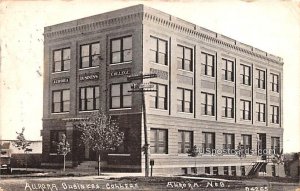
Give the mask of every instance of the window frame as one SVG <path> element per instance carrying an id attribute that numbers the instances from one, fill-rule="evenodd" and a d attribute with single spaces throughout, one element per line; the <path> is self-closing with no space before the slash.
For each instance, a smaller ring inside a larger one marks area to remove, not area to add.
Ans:
<path id="1" fill-rule="evenodd" d="M 224 80 L 232 82 L 236 81 L 235 80 L 234 74 L 235 74 L 234 70 L 235 62 L 232 60 L 224 58 L 222 58 L 222 67 L 223 75 L 222 75 Z M 232 66 L 230 69 L 228 66 L 229 61 L 232 65 Z M 231 74 L 231 78 L 229 80 L 229 74 Z M 224 65 L 225 63 L 225 67 Z"/>
<path id="2" fill-rule="evenodd" d="M 244 134 L 242 134 L 241 137 L 241 143 L 242 149 L 247 150 L 248 148 L 250 152 L 252 148 L 252 135 Z M 248 142 L 250 143 L 245 145 L 245 142 L 249 141 Z M 247 137 L 249 139 L 246 141 Z M 247 153 L 246 151 L 245 154 Z"/>
<path id="3" fill-rule="evenodd" d="M 241 73 L 241 80 L 242 78 L 241 83 L 241 84 L 251 86 L 251 66 L 246 65 L 242 64 L 241 65 L 242 68 Z M 246 74 L 246 67 L 248 70 L 248 74 Z M 245 79 L 248 77 L 248 80 Z"/>
<path id="4" fill-rule="evenodd" d="M 234 116 L 234 112 L 235 114 L 234 110 L 235 106 L 234 108 L 234 99 L 233 97 L 223 96 L 222 97 L 222 117 L 228 118 L 232 118 L 233 120 Z M 231 100 L 232 106 L 233 107 L 228 107 L 229 100 Z M 230 112 L 227 111 L 231 110 L 230 111 Z"/>
<path id="5" fill-rule="evenodd" d="M 279 75 L 278 74 L 270 73 L 271 77 L 271 91 L 279 93 Z"/>
<path id="6" fill-rule="evenodd" d="M 181 154 L 185 154 L 189 152 L 187 151 L 191 149 L 192 149 L 194 140 L 193 135 L 193 131 L 178 130 L 178 153 Z M 186 138 L 185 134 L 188 134 L 189 138 L 189 142 L 186 142 L 185 138 Z M 188 145 L 188 150 L 187 147 L 186 146 Z"/>
<path id="7" fill-rule="evenodd" d="M 256 69 L 257 71 L 257 79 L 256 77 L 257 81 L 257 88 L 262 89 L 266 89 L 266 71 L 261 69 Z"/>
<path id="8" fill-rule="evenodd" d="M 152 94 L 150 94 L 151 99 L 156 99 L 155 100 L 154 103 L 155 107 L 152 107 L 152 104 L 150 104 L 150 108 L 157 109 L 168 110 L 168 85 L 157 83 L 151 82 L 155 87 L 156 91 Z M 160 97 L 160 91 L 159 93 L 160 88 L 159 88 L 160 86 L 164 88 L 165 90 L 165 97 Z M 159 100 L 160 98 L 164 99 L 164 103 L 163 108 L 161 108 L 159 102 L 160 104 Z M 151 101 L 153 100 L 149 100 Z M 154 94 L 156 95 L 153 95 Z"/>
<path id="9" fill-rule="evenodd" d="M 131 63 L 133 59 L 133 36 L 131 35 L 127 35 L 125 36 L 119 37 L 111 39 L 110 40 L 110 64 L 116 64 L 127 63 Z M 131 49 L 124 49 L 124 39 L 128 38 L 130 37 L 131 39 Z M 118 51 L 113 52 L 113 41 L 117 41 L 120 40 L 120 50 Z M 124 52 L 130 50 L 131 50 L 131 60 L 125 61 L 124 58 L 124 54 L 125 56 Z M 117 52 L 120 52 L 120 61 L 118 62 L 113 62 L 113 54 Z"/>
<path id="10" fill-rule="evenodd" d="M 53 62 L 52 71 L 53 73 L 64 72 L 70 71 L 71 59 L 71 48 L 69 47 L 65 47 L 67 48 L 64 48 L 53 50 Z M 60 70 L 56 71 L 56 64 L 54 64 L 58 61 L 55 60 L 55 52 L 60 52 L 60 61 L 59 59 L 60 65 Z M 69 58 L 70 59 L 64 59 L 64 52 L 65 50 L 69 50 L 70 53 Z M 68 62 L 69 66 L 68 68 L 70 69 L 64 69 L 67 68 L 65 62 Z"/>
<path id="11" fill-rule="evenodd" d="M 193 72 L 193 49 L 185 46 L 181 45 L 178 44 L 177 46 L 177 50 L 178 48 L 182 48 L 182 54 L 184 55 L 179 55 L 178 50 L 177 51 L 177 68 L 179 69 L 188 71 Z M 186 51 L 189 50 L 190 52 L 190 60 L 187 59 L 186 56 Z M 189 63 L 190 61 L 189 68 L 186 68 L 185 61 L 189 61 Z M 179 64 L 179 58 L 180 60 L 180 67 Z M 181 56 L 183 57 L 180 57 Z"/>
<path id="12" fill-rule="evenodd" d="M 154 140 L 150 140 L 150 148 L 151 154 L 168 154 L 168 130 L 166 129 L 155 128 L 151 128 L 150 131 L 150 133 L 155 132 L 154 135 L 155 136 Z M 160 141 L 159 138 L 160 140 L 159 133 L 161 131 L 162 131 L 166 134 L 165 135 L 166 140 Z M 164 152 L 159 152 L 159 148 L 162 148 L 160 147 L 164 148 Z M 151 147 L 154 147 L 154 151 L 153 153 Z"/>
<path id="13" fill-rule="evenodd" d="M 223 133 L 223 148 L 227 155 L 228 154 L 235 154 L 230 151 L 235 149 L 235 135 L 231 133 Z M 232 146 L 227 146 L 230 145 Z M 228 151 L 229 148 L 229 153 Z"/>
<path id="14" fill-rule="evenodd" d="M 100 106 L 99 107 L 100 102 L 99 104 L 100 99 L 100 87 L 98 86 L 86 86 L 84 87 L 80 87 L 79 90 L 79 111 L 91 111 L 98 110 Z M 93 93 L 93 97 L 91 98 L 90 99 L 92 99 L 93 108 L 92 109 L 88 109 L 88 100 L 89 100 L 87 97 L 87 90 L 88 88 L 92 88 Z M 84 92 L 84 99 L 82 99 L 82 89 Z M 84 101 L 84 108 L 86 109 L 82 109 L 82 101 Z M 98 93 L 99 93 L 97 96 L 96 93 L 96 88 L 98 88 Z M 98 109 L 97 106 L 97 99 L 98 101 Z"/>
<path id="15" fill-rule="evenodd" d="M 201 72 L 202 70 L 201 74 L 212 77 L 215 77 L 215 55 L 204 52 L 201 52 L 201 56 L 204 56 L 205 58 L 205 63 L 202 62 L 204 60 L 202 59 L 201 58 Z M 209 65 L 208 61 L 208 57 L 211 56 L 212 58 L 212 62 L 211 64 L 213 65 Z M 211 74 L 208 74 L 208 68 L 211 68 Z"/>
<path id="16" fill-rule="evenodd" d="M 121 83 L 114 83 L 110 84 L 110 107 L 108 108 L 113 109 L 130 109 L 132 106 L 132 92 L 127 92 L 130 94 L 128 95 L 124 95 L 123 92 L 124 84 L 132 84 L 129 82 L 123 82 Z M 120 90 L 119 88 L 120 94 L 119 96 L 112 96 L 112 86 L 114 86 L 115 85 L 120 85 Z M 120 107 L 112 107 L 113 97 L 119 97 L 120 101 Z M 124 97 L 126 96 L 130 96 L 131 102 L 131 106 L 125 107 L 124 106 Z"/>
<path id="17" fill-rule="evenodd" d="M 53 90 L 52 93 L 52 106 L 51 108 L 52 114 L 61 113 L 66 113 L 70 112 L 70 94 L 70 89 L 61 89 L 59 90 Z M 60 98 L 59 102 L 54 102 L 54 95 L 55 93 L 59 93 L 59 100 Z M 67 100 L 63 100 L 64 98 L 64 92 L 65 92 L 68 91 L 69 97 L 69 99 Z M 59 108 L 60 108 L 58 112 L 56 112 L 54 111 L 55 107 L 55 103 L 59 103 Z M 65 103 L 69 103 L 68 105 L 68 109 L 66 111 L 64 107 Z"/>
<path id="18" fill-rule="evenodd" d="M 193 113 L 193 90 L 182 88 L 178 87 L 177 90 L 177 94 L 178 94 L 179 89 L 181 92 L 182 90 L 182 98 L 184 99 L 180 100 L 177 95 L 177 110 L 178 112 Z M 185 101 L 187 100 L 186 95 L 187 93 L 185 92 L 190 92 L 190 103 L 189 101 Z M 186 107 L 185 106 L 187 102 L 189 103 L 190 107 L 189 106 L 189 111 L 186 111 Z M 179 110 L 180 107 L 178 105 L 179 102 L 181 102 L 181 109 Z"/>
<path id="19" fill-rule="evenodd" d="M 215 98 L 214 94 L 209 93 L 205 92 L 201 92 L 201 96 L 204 96 L 205 103 L 202 102 L 204 100 L 202 99 L 201 98 L 201 113 L 202 115 L 215 116 Z M 209 102 L 208 104 L 208 96 L 211 96 L 212 101 L 211 105 Z M 212 111 L 210 115 L 208 112 L 208 108 L 211 107 L 211 111 Z M 202 110 L 202 109 L 204 106 L 204 114 Z"/>
<path id="20" fill-rule="evenodd" d="M 244 120 L 251 120 L 251 113 L 252 115 L 251 107 L 252 109 L 251 105 L 251 101 L 247 100 L 240 99 L 242 100 L 240 100 L 241 102 L 242 108 L 241 106 L 240 110 L 242 114 L 241 119 Z M 247 109 L 246 107 L 246 103 L 247 103 L 249 107 Z"/>
<path id="21" fill-rule="evenodd" d="M 79 50 L 80 50 L 80 54 L 79 69 L 83 69 L 95 67 L 99 67 L 100 64 L 101 46 L 99 41 L 97 41 L 95 42 L 83 44 L 81 44 Z M 92 53 L 92 49 L 93 45 L 94 45 L 97 44 L 99 45 L 99 54 L 94 54 Z M 88 46 L 89 48 L 89 52 L 87 56 L 83 56 L 82 53 L 82 47 L 84 46 Z M 89 59 L 89 65 L 87 67 L 83 67 L 83 63 L 82 60 L 84 57 L 88 57 Z M 97 62 L 96 65 L 93 64 L 95 60 L 93 60 L 93 57 L 98 57 L 99 60 L 97 65 Z"/>
<path id="22" fill-rule="evenodd" d="M 207 153 L 211 154 L 213 149 L 217 148 L 216 147 L 215 133 L 211 132 L 202 132 L 202 145 L 203 153 Z M 212 146 L 207 145 L 209 144 L 208 141 L 208 135 L 211 135 L 212 141 L 211 139 L 212 143 L 211 142 Z M 209 150 L 209 151 L 207 150 L 208 148 Z"/>
<path id="23" fill-rule="evenodd" d="M 271 148 L 274 152 L 274 154 L 279 154 L 280 152 L 280 137 L 273 137 L 272 135 L 271 140 Z"/>
<path id="24" fill-rule="evenodd" d="M 279 106 L 271 105 L 270 104 L 271 110 L 271 123 L 275 124 L 279 124 L 279 112 L 280 114 L 279 110 Z"/>
<path id="25" fill-rule="evenodd" d="M 150 45 L 150 52 L 154 52 L 155 54 L 155 60 L 152 60 L 151 55 L 150 58 L 150 62 L 153 62 L 154 63 L 163 65 L 168 66 L 168 41 L 154 36 L 150 36 L 150 41 L 153 40 L 157 41 L 156 42 L 156 47 L 154 51 Z M 165 43 L 165 52 L 160 52 L 160 47 L 159 42 L 161 42 Z M 160 63 L 160 59 L 158 58 L 160 58 L 159 54 L 163 54 L 164 56 L 164 62 L 166 63 Z"/>
<path id="26" fill-rule="evenodd" d="M 257 121 L 260 122 L 266 122 L 266 105 L 265 103 L 257 102 L 256 101 L 256 105 Z M 263 106 L 263 111 L 261 111 L 261 106 Z M 263 119 L 261 121 L 261 117 L 262 115 Z M 257 109 L 258 107 L 258 111 Z"/>

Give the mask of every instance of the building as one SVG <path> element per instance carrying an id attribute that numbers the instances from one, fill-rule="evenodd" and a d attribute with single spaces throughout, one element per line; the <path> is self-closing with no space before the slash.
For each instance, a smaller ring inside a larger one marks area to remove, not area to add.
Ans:
<path id="1" fill-rule="evenodd" d="M 43 139 L 43 165 L 48 166 L 58 165 L 62 162 L 57 155 L 54 142 L 59 140 L 60 135 L 65 133 L 71 146 L 72 153 L 68 154 L 68 166 L 78 166 L 84 161 L 95 160 L 95 155 L 88 147 L 80 144 L 78 131 L 74 126 L 74 122 L 101 108 L 117 119 L 125 135 L 124 145 L 114 153 L 103 153 L 103 167 L 116 170 L 137 171 L 144 171 L 144 156 L 141 150 L 144 143 L 141 94 L 136 92 L 131 93 L 131 83 L 127 81 L 127 76 L 142 73 L 156 73 L 159 77 L 143 80 L 143 83 L 153 83 L 158 92 L 146 93 L 145 97 L 148 133 L 151 146 L 151 158 L 155 161 L 154 172 L 179 173 L 200 173 L 238 175 L 255 174 L 263 170 L 267 175 L 280 174 L 268 161 L 268 157 L 255 151 L 261 148 L 264 152 L 272 149 L 278 152 L 282 148 L 283 136 L 282 103 L 282 82 L 283 60 L 278 57 L 160 11 L 142 5 L 138 5 L 106 13 L 46 27 L 44 31 L 44 106 L 42 135 Z M 254 151 L 242 158 L 227 151 L 238 147 Z M 194 145 L 205 151 L 196 158 L 189 157 L 186 151 Z M 224 149 L 223 153 L 211 154 Z"/>

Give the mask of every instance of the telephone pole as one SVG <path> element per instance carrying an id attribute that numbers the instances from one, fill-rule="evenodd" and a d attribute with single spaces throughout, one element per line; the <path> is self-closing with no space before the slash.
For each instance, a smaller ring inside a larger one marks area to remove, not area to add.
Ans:
<path id="1" fill-rule="evenodd" d="M 136 84 L 138 83 L 133 83 L 131 87 L 133 89 L 132 90 L 128 92 L 141 92 L 142 96 L 142 108 L 143 116 L 144 136 L 144 147 L 143 145 L 145 156 L 145 177 L 149 177 L 149 166 L 150 162 L 149 157 L 150 154 L 149 149 L 150 146 L 148 142 L 147 124 L 146 117 L 146 111 L 145 96 L 144 92 L 153 92 L 158 90 L 151 89 L 155 86 L 152 84 L 148 83 L 144 83 Z M 139 75 L 128 76 L 127 79 L 129 81 L 139 80 L 151 78 L 156 78 L 157 76 L 157 74 L 137 74 Z"/>

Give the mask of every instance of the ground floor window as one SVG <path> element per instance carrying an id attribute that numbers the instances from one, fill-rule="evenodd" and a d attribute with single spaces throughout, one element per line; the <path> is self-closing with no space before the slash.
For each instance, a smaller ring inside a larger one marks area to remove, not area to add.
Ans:
<path id="1" fill-rule="evenodd" d="M 228 166 L 224 166 L 224 175 L 229 175 L 229 171 Z"/>
<path id="2" fill-rule="evenodd" d="M 210 167 L 205 167 L 205 174 L 210 174 Z"/>
<path id="3" fill-rule="evenodd" d="M 219 175 L 218 171 L 218 167 L 213 167 L 213 175 Z"/>
<path id="4" fill-rule="evenodd" d="M 274 176 L 275 178 L 276 174 L 276 166 L 274 165 L 272 165 L 272 176 Z"/>
<path id="5" fill-rule="evenodd" d="M 167 154 L 168 152 L 167 144 L 168 138 L 168 134 L 166 129 L 151 129 L 150 136 L 150 141 L 151 153 L 163 154 Z"/>
<path id="6" fill-rule="evenodd" d="M 57 153 L 57 149 L 58 149 L 57 145 L 62 139 L 63 135 L 66 135 L 66 132 L 63 130 L 54 130 L 50 131 L 50 153 Z"/>
<path id="7" fill-rule="evenodd" d="M 231 174 L 232 176 L 236 176 L 236 166 L 231 166 Z"/>
<path id="8" fill-rule="evenodd" d="M 240 167 L 241 171 L 241 175 L 244 176 L 245 176 L 245 166 L 242 166 Z"/>
<path id="9" fill-rule="evenodd" d="M 197 168 L 196 167 L 192 167 L 191 170 L 192 173 L 197 174 Z"/>

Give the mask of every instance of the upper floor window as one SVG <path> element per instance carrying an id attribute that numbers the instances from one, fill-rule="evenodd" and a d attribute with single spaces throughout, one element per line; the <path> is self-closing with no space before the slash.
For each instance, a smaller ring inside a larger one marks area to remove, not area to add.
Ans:
<path id="1" fill-rule="evenodd" d="M 155 83 L 151 83 L 155 85 L 154 86 L 155 90 L 157 91 L 150 95 L 151 96 L 150 105 L 151 108 L 156 108 L 160 109 L 167 110 L 167 85 L 159 84 Z"/>
<path id="2" fill-rule="evenodd" d="M 277 106 L 271 105 L 271 123 L 279 124 L 279 106 Z"/>
<path id="3" fill-rule="evenodd" d="M 242 139 L 241 143 L 242 149 L 249 150 L 249 152 L 252 148 L 252 136 L 250 135 L 242 135 Z"/>
<path id="4" fill-rule="evenodd" d="M 271 90 L 275 92 L 279 92 L 279 76 L 275 74 L 272 74 L 271 72 Z"/>
<path id="5" fill-rule="evenodd" d="M 62 141 L 63 137 L 64 136 L 66 135 L 66 131 L 62 130 L 51 130 L 50 133 L 50 153 L 57 153 L 58 145 L 58 143 Z"/>
<path id="6" fill-rule="evenodd" d="M 52 92 L 52 112 L 54 113 L 69 112 L 70 110 L 70 90 L 56 90 Z"/>
<path id="7" fill-rule="evenodd" d="M 256 103 L 256 104 L 257 120 L 261 122 L 265 122 L 265 116 L 266 108 L 264 103 Z"/>
<path id="8" fill-rule="evenodd" d="M 86 111 L 95 110 L 99 109 L 99 86 L 95 86 L 91 87 L 84 87 L 80 88 L 80 99 L 79 110 L 82 111 Z"/>
<path id="9" fill-rule="evenodd" d="M 203 115 L 207 115 L 214 116 L 214 94 L 211 94 L 203 92 L 201 94 L 202 98 L 201 96 L 201 114 Z"/>
<path id="10" fill-rule="evenodd" d="M 177 63 L 178 69 L 188 70 L 189 71 L 193 71 L 193 67 L 192 54 L 192 49 L 179 45 L 177 47 Z"/>
<path id="11" fill-rule="evenodd" d="M 150 61 L 164 65 L 167 65 L 167 41 L 159 39 L 160 38 L 152 37 L 151 35 L 150 40 Z"/>
<path id="12" fill-rule="evenodd" d="M 278 137 L 271 137 L 271 149 L 272 149 L 274 154 L 279 154 L 280 152 L 280 138 Z"/>
<path id="13" fill-rule="evenodd" d="M 222 66 L 223 74 L 222 76 L 224 80 L 232 81 L 233 83 L 234 79 L 234 62 L 230 60 L 224 59 L 223 57 L 222 62 Z"/>
<path id="14" fill-rule="evenodd" d="M 223 102 L 222 105 L 223 103 L 222 110 L 222 117 L 233 118 L 234 118 L 234 99 L 230 97 L 223 96 L 222 98 Z"/>
<path id="15" fill-rule="evenodd" d="M 215 149 L 215 133 L 213 133 L 203 132 L 202 135 L 202 148 L 204 153 L 207 153 L 212 151 L 212 149 Z"/>
<path id="16" fill-rule="evenodd" d="M 111 109 L 126 108 L 130 108 L 132 105 L 132 93 L 128 91 L 132 90 L 131 89 L 131 83 L 119 83 L 117 84 L 112 84 L 111 86 L 111 90 L 110 95 L 111 93 L 110 102 L 110 107 Z"/>
<path id="17" fill-rule="evenodd" d="M 53 62 L 54 60 L 53 67 L 53 72 L 69 71 L 70 69 L 70 48 L 63 48 L 65 49 L 56 50 L 53 52 L 54 56 L 52 57 L 54 57 Z"/>
<path id="18" fill-rule="evenodd" d="M 150 149 L 152 154 L 167 154 L 168 152 L 167 141 L 168 143 L 168 133 L 166 129 L 152 129 L 151 127 L 150 134 Z"/>
<path id="19" fill-rule="evenodd" d="M 204 52 L 201 52 L 201 73 L 205 75 L 213 77 L 215 76 L 214 71 L 214 55 L 209 54 Z"/>
<path id="20" fill-rule="evenodd" d="M 100 62 L 100 44 L 101 43 L 97 42 L 95 43 L 94 43 L 83 45 L 80 46 L 80 53 L 81 51 L 80 60 L 80 69 L 85 68 L 98 66 Z"/>
<path id="21" fill-rule="evenodd" d="M 128 37 L 124 37 L 113 39 L 111 41 L 111 64 L 121 63 L 125 62 L 129 62 L 132 61 L 132 36 L 126 36 Z"/>
<path id="22" fill-rule="evenodd" d="M 242 104 L 240 106 L 241 116 L 243 120 L 251 120 L 251 101 L 243 100 L 242 99 L 240 103 Z"/>
<path id="23" fill-rule="evenodd" d="M 177 97 L 178 95 L 177 102 L 177 111 L 182 112 L 186 112 L 191 113 L 193 112 L 192 103 L 192 90 L 185 89 L 181 88 L 177 88 Z"/>
<path id="24" fill-rule="evenodd" d="M 265 71 L 257 69 L 257 87 L 263 89 L 265 89 Z"/>
<path id="25" fill-rule="evenodd" d="M 241 66 L 241 75 L 240 73 L 241 79 L 241 83 L 245 85 L 251 85 L 251 75 L 250 66 L 242 65 Z"/>
<path id="26" fill-rule="evenodd" d="M 232 134 L 224 133 L 223 136 L 223 148 L 228 154 L 231 153 L 229 150 L 235 149 L 234 140 L 234 134 Z"/>
<path id="27" fill-rule="evenodd" d="M 178 153 L 186 153 L 192 148 L 193 144 L 193 132 L 191 131 L 178 131 Z"/>

